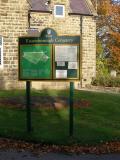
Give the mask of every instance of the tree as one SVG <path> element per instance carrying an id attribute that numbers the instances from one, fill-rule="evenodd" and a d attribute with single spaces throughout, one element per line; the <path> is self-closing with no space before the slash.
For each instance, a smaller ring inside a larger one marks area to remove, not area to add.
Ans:
<path id="1" fill-rule="evenodd" d="M 97 30 L 99 41 L 100 39 L 104 48 L 104 54 L 107 59 L 108 63 L 108 65 L 109 69 L 113 69 L 117 70 L 118 74 L 120 71 L 120 0 L 98 0 L 98 15 L 97 26 Z"/>

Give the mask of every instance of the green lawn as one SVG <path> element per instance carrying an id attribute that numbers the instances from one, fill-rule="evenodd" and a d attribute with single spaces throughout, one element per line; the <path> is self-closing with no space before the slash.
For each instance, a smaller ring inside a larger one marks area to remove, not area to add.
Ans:
<path id="1" fill-rule="evenodd" d="M 0 137 L 9 137 L 13 138 L 26 140 L 30 141 L 47 143 L 52 144 L 69 144 L 74 143 L 87 144 L 91 145 L 92 144 L 97 144 L 103 142 L 120 140 L 120 94 L 113 94 L 92 92 L 82 91 L 75 91 L 74 95 L 74 99 L 79 99 L 86 100 L 90 101 L 91 105 L 87 108 L 74 109 L 74 137 L 72 140 L 69 136 L 69 109 L 63 109 L 58 111 L 53 109 L 49 110 L 45 109 L 32 109 L 32 120 L 33 132 L 28 134 L 26 131 L 26 114 L 25 110 L 21 109 L 11 109 L 6 106 L 0 106 Z M 33 91 L 31 95 L 47 96 L 45 95 L 56 96 L 68 96 L 70 92 L 66 91 L 59 91 L 50 90 L 46 91 Z M 0 91 L 0 97 L 25 96 L 25 91 Z"/>

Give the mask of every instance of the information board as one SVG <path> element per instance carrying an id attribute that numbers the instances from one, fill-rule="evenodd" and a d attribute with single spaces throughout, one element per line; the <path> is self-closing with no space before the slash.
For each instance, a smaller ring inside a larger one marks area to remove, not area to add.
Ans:
<path id="1" fill-rule="evenodd" d="M 43 30 L 40 37 L 20 37 L 19 40 L 19 80 L 67 80 L 71 79 L 75 80 L 79 80 L 80 76 L 80 36 L 57 36 L 57 33 L 52 29 L 48 28 L 48 29 Z"/>

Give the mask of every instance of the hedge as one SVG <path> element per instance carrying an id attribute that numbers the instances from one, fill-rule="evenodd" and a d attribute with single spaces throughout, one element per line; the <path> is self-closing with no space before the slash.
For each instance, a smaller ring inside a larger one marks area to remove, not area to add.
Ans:
<path id="1" fill-rule="evenodd" d="M 92 83 L 92 85 L 97 86 L 111 87 L 120 87 L 120 77 L 116 77 L 104 76 L 105 77 L 101 76 L 97 76 L 99 77 L 93 78 Z"/>

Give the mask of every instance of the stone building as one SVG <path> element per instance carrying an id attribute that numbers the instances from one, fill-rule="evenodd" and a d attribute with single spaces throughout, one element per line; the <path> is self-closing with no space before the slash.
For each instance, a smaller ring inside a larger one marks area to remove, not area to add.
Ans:
<path id="1" fill-rule="evenodd" d="M 90 85 L 92 78 L 95 77 L 96 71 L 96 24 L 95 20 L 96 12 L 90 0 L 20 0 L 22 1 L 16 0 L 0 0 L 0 88 L 10 89 L 11 88 L 23 88 L 26 83 L 18 81 L 18 37 L 25 36 L 29 34 L 33 34 L 34 36 L 46 28 L 51 28 L 55 30 L 59 35 L 80 35 L 80 55 L 81 59 L 80 64 L 80 72 L 81 78 L 80 82 L 76 82 L 76 86 L 77 85 L 84 87 L 87 85 Z M 60 82 L 46 82 L 48 83 L 40 82 L 32 82 L 32 86 L 35 88 L 38 88 L 38 85 L 44 87 L 63 87 L 67 87 L 68 83 Z"/>

